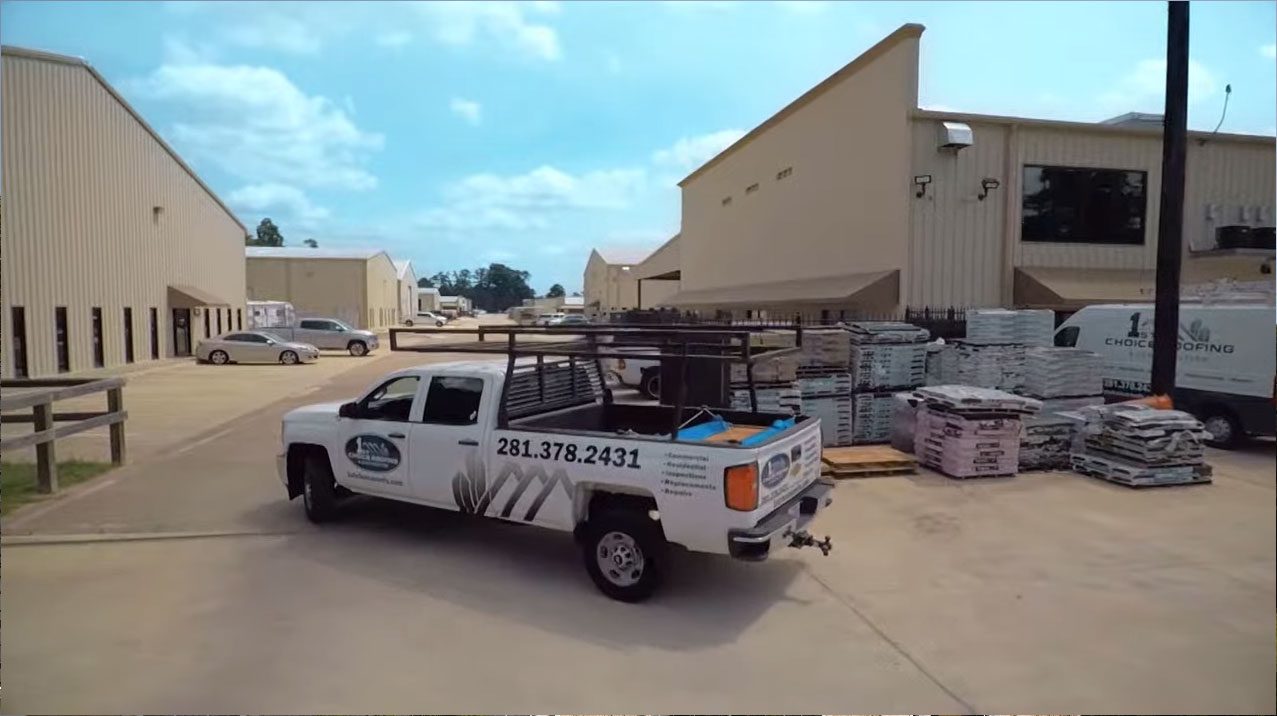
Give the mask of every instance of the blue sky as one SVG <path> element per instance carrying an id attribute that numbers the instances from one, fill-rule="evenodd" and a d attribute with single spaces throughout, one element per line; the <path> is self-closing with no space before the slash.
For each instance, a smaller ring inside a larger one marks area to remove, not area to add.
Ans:
<path id="1" fill-rule="evenodd" d="M 292 245 L 312 236 L 324 247 L 375 246 L 412 260 L 420 275 L 501 261 L 530 271 L 538 292 L 557 282 L 579 291 L 588 251 L 593 246 L 656 246 L 678 230 L 678 179 L 905 21 L 924 23 L 920 93 L 923 107 L 1087 121 L 1131 111 L 1161 112 L 1166 5 L 1155 2 L 1128 3 L 546 2 L 510 3 L 29 3 L 0 3 L 0 38 L 5 43 L 82 56 L 98 68 L 180 152 L 250 227 L 270 215 Z M 1234 89 L 1223 131 L 1274 134 L 1277 117 L 1277 3 L 1199 2 L 1192 5 L 1190 128 L 1211 129 L 1218 120 L 1226 82 Z"/>

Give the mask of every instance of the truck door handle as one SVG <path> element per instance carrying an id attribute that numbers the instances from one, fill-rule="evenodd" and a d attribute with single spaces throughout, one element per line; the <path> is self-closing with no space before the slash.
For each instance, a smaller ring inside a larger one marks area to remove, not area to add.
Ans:
<path id="1" fill-rule="evenodd" d="M 405 435 L 402 433 L 388 433 L 388 437 L 395 439 L 404 439 Z"/>
<path id="2" fill-rule="evenodd" d="M 457 442 L 461 445 L 472 446 L 478 446 L 478 440 L 468 439 L 462 439 Z"/>

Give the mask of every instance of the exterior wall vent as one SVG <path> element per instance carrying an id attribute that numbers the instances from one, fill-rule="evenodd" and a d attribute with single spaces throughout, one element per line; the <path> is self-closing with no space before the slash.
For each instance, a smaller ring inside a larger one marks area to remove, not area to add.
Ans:
<path id="1" fill-rule="evenodd" d="M 956 152 L 966 147 L 972 146 L 974 142 L 974 136 L 970 126 L 964 123 L 945 121 L 939 124 L 939 149 L 951 149 Z"/>

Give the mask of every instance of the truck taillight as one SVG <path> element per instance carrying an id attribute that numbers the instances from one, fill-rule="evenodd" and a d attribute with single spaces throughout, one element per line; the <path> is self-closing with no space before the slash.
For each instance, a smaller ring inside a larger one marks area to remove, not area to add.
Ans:
<path id="1" fill-rule="evenodd" d="M 731 509 L 739 511 L 754 511 L 758 506 L 759 496 L 758 473 L 756 463 L 729 467 L 724 470 L 724 487 L 726 506 Z"/>

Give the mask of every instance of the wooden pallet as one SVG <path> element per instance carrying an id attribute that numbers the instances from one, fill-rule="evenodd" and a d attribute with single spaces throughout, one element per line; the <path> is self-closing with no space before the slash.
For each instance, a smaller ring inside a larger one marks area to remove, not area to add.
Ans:
<path id="1" fill-rule="evenodd" d="M 884 445 L 865 445 L 860 446 L 824 448 L 822 455 L 825 473 L 837 479 L 916 473 L 917 462 L 914 456 Z"/>

